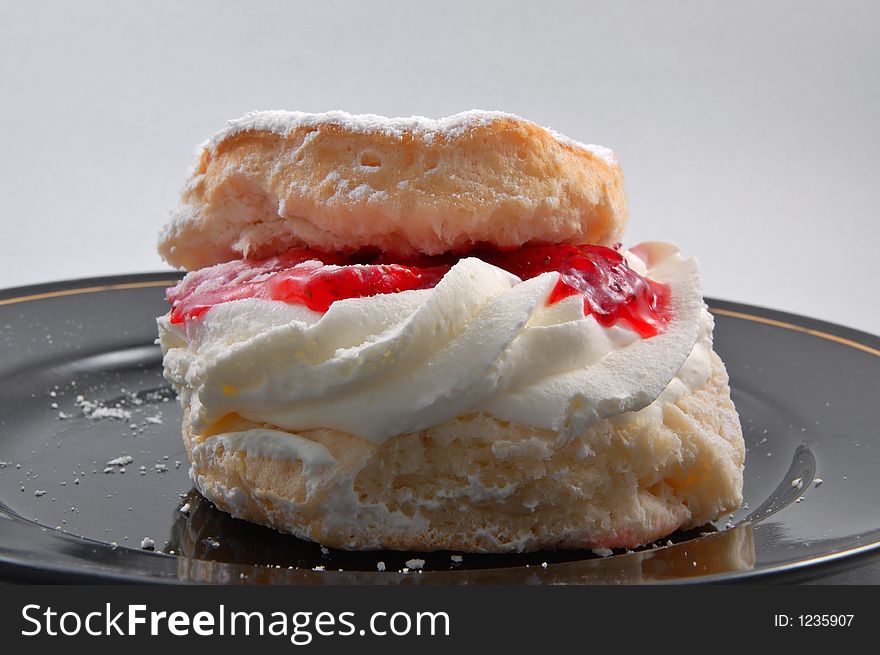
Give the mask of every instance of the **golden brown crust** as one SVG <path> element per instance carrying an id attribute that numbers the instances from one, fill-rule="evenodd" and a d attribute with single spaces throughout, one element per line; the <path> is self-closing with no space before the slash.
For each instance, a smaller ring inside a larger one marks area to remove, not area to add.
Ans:
<path id="1" fill-rule="evenodd" d="M 220 508 L 237 516 L 334 547 L 350 549 L 453 550 L 472 552 L 530 551 L 539 549 L 633 547 L 656 540 L 678 529 L 698 526 L 740 506 L 744 447 L 739 420 L 729 396 L 728 378 L 721 360 L 712 352 L 712 374 L 706 386 L 662 407 L 657 403 L 631 416 L 601 421 L 576 437 L 562 441 L 557 433 L 504 422 L 483 414 L 461 417 L 418 433 L 392 438 L 381 445 L 331 430 L 302 431 L 299 436 L 325 447 L 336 461 L 329 469 L 307 473 L 298 459 L 275 459 L 223 448 L 208 434 L 191 435 L 184 420 L 184 438 L 193 466 L 193 476 L 200 491 Z M 262 427 L 233 416 L 218 429 L 221 434 Z"/>
<path id="2" fill-rule="evenodd" d="M 270 129 L 253 120 L 246 128 L 231 129 L 206 145 L 172 219 L 160 239 L 160 252 L 170 264 L 191 270 L 246 255 L 266 256 L 302 245 L 330 251 L 376 248 L 400 255 L 465 250 L 477 243 L 511 248 L 530 242 L 583 242 L 610 245 L 620 240 L 627 220 L 622 171 L 610 151 L 594 146 L 583 146 L 525 120 L 505 114 L 475 114 L 481 118 L 443 119 L 436 125 L 453 123 L 457 129 L 431 131 L 419 126 L 384 129 L 382 122 L 372 125 L 300 117 L 286 129 Z"/>

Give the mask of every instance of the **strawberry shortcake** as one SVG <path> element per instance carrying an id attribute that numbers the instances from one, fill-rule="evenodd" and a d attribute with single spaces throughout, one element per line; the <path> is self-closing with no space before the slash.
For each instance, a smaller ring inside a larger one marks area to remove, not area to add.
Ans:
<path id="1" fill-rule="evenodd" d="M 697 262 L 668 243 L 652 242 L 625 249 L 620 245 L 627 217 L 621 168 L 610 149 L 576 142 L 508 113 L 471 111 L 439 120 L 273 111 L 253 113 L 233 122 L 206 143 L 158 247 L 168 263 L 190 271 L 168 294 L 169 312 L 158 319 L 165 375 L 179 393 L 184 412 L 182 429 L 194 484 L 205 497 L 230 514 L 335 548 L 514 552 L 564 548 L 629 548 L 711 521 L 740 507 L 745 449 L 724 366 L 712 348 L 713 320 L 703 301 Z"/>

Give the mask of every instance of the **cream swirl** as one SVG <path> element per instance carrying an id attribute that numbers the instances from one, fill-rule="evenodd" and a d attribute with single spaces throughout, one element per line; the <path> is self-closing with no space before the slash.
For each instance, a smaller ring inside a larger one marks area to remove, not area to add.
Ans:
<path id="1" fill-rule="evenodd" d="M 583 313 L 581 297 L 573 296 L 548 306 L 547 300 L 559 276 L 554 272 L 524 280 L 473 257 L 460 260 L 435 288 L 336 301 L 323 316 L 302 306 L 261 299 L 236 300 L 215 306 L 200 319 L 175 326 L 166 314 L 158 320 L 166 377 L 181 393 L 181 402 L 189 406 L 191 427 L 200 432 L 230 413 L 292 431 L 327 427 L 382 443 L 389 438 L 431 427 L 467 413 L 486 412 L 498 418 L 573 435 L 600 419 L 641 410 L 662 395 L 671 399 L 704 382 L 710 371 L 700 352 L 711 347 L 711 320 L 704 310 L 696 261 L 682 257 L 672 245 L 656 243 L 639 246 L 627 255 L 632 265 L 671 287 L 672 320 L 666 331 L 648 340 L 621 326 L 605 328 Z"/>

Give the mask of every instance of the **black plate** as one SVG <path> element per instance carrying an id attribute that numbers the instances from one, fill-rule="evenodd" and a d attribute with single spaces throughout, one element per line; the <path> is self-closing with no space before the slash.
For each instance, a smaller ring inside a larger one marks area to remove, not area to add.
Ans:
<path id="1" fill-rule="evenodd" d="M 155 317 L 166 310 L 162 288 L 176 280 L 174 274 L 153 274 L 73 281 L 0 292 L 0 572 L 7 579 L 39 581 L 167 581 L 309 583 L 560 583 L 735 580 L 765 576 L 808 577 L 835 565 L 847 565 L 880 548 L 880 445 L 877 416 L 880 375 L 880 338 L 835 325 L 770 310 L 710 300 L 717 321 L 716 346 L 729 368 L 734 399 L 741 415 L 747 447 L 744 508 L 718 522 L 634 552 L 623 552 L 604 558 L 583 551 L 545 552 L 523 555 L 467 555 L 457 564 L 447 552 L 429 554 L 331 551 L 224 515 L 192 490 L 179 434 L 180 408 L 161 375 L 161 353 L 155 343 Z M 409 558 L 425 559 L 422 572 L 400 572 Z M 155 541 L 156 553 L 140 549 L 145 536 Z M 107 463 L 126 455 L 133 459 L 127 465 Z M 376 571 L 381 560 L 388 570 Z"/>

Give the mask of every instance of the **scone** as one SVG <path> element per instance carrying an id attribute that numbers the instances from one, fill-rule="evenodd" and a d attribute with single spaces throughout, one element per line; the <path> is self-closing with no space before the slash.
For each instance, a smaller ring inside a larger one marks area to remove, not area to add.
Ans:
<path id="1" fill-rule="evenodd" d="M 610 149 L 578 143 L 513 115 L 472 111 L 440 120 L 262 111 L 235 121 L 205 144 L 177 209 L 159 241 L 166 261 L 192 271 L 167 293 L 172 309 L 158 320 L 166 377 L 178 391 L 184 410 L 183 434 L 196 487 L 214 504 L 233 515 L 336 548 L 515 552 L 560 548 L 630 548 L 715 519 L 741 505 L 744 445 L 724 366 L 712 348 L 713 321 L 702 300 L 697 263 L 666 242 L 620 248 L 627 215 L 620 166 Z"/>

